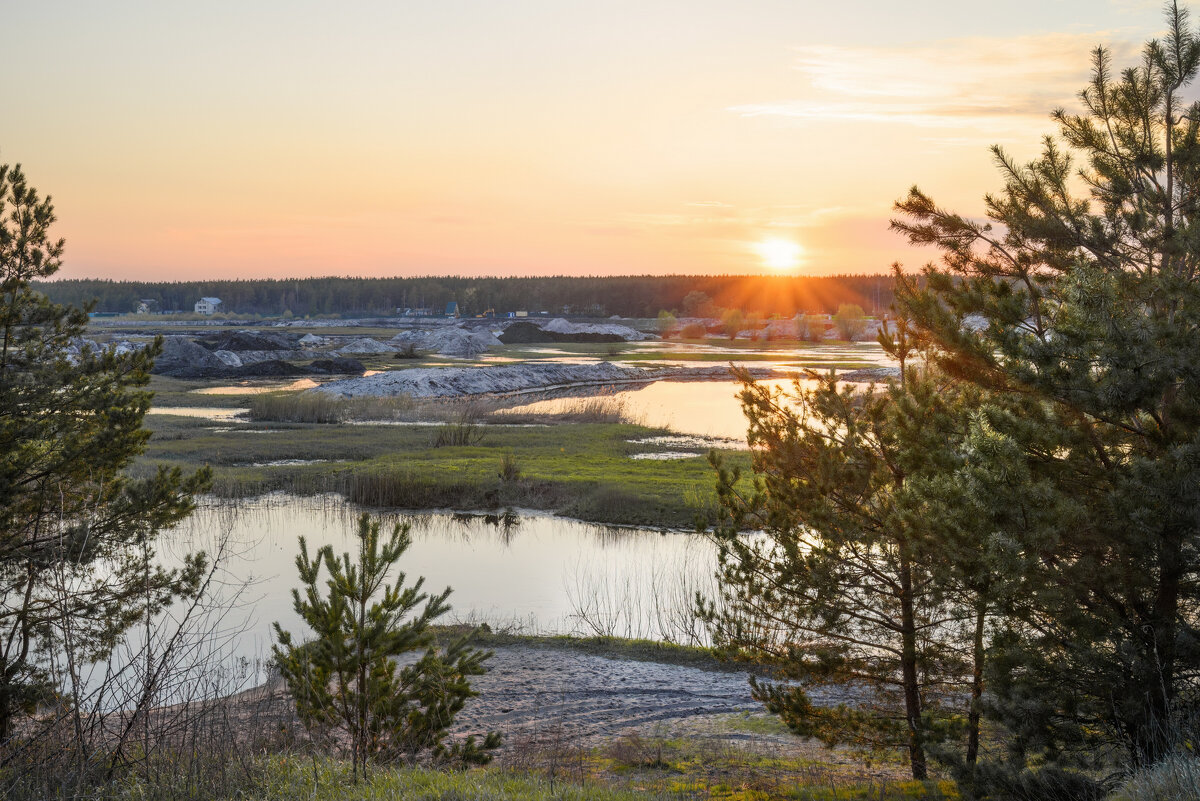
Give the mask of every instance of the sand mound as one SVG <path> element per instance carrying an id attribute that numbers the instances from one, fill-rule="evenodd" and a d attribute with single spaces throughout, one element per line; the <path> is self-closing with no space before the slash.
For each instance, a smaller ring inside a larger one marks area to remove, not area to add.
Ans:
<path id="1" fill-rule="evenodd" d="M 328 393 L 342 397 L 387 396 L 407 395 L 418 398 L 457 397 L 473 395 L 510 394 L 576 385 L 635 383 L 652 380 L 647 371 L 635 368 L 624 368 L 609 363 L 583 364 L 535 363 L 462 368 L 418 368 L 392 371 L 359 378 L 331 382 L 306 391 Z"/>
<path id="2" fill-rule="evenodd" d="M 443 355 L 469 357 L 484 353 L 492 347 L 502 344 L 489 330 L 471 330 L 458 326 L 439 326 L 428 328 L 413 328 L 399 333 L 389 341 L 397 346 L 411 345 L 420 350 L 435 352 Z"/>

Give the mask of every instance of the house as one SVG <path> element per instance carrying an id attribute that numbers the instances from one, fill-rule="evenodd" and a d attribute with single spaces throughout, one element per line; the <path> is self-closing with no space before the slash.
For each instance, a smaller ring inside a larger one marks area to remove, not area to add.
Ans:
<path id="1" fill-rule="evenodd" d="M 138 315 L 152 314 L 156 314 L 160 313 L 160 305 L 157 299 L 151 298 L 149 299 L 140 299 L 136 311 Z"/>
<path id="2" fill-rule="evenodd" d="M 459 313 L 458 304 L 453 301 L 447 303 L 445 310 L 445 316 L 448 317 L 459 318 Z"/>
<path id="3" fill-rule="evenodd" d="M 194 309 L 195 313 L 199 314 L 210 315 L 218 312 L 222 301 L 218 298 L 210 297 L 202 297 L 195 305 Z"/>

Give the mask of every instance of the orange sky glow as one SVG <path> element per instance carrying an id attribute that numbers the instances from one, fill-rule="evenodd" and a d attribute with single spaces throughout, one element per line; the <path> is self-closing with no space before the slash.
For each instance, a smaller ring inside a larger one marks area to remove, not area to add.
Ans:
<path id="1" fill-rule="evenodd" d="M 50 0 L 5 9 L 7 63 L 0 85 L 0 161 L 22 163 L 31 182 L 54 198 L 68 255 L 60 276 L 160 280 L 243 277 L 732 273 L 814 274 L 882 272 L 898 260 L 914 268 L 927 259 L 887 230 L 890 207 L 915 182 L 946 206 L 978 215 L 984 192 L 999 187 L 987 146 L 998 143 L 1024 159 L 1034 155 L 1055 106 L 1070 105 L 1087 78 L 1090 48 L 1105 43 L 1124 64 L 1160 26 L 1159 3 L 1134 0 L 1015 0 L 1004 5 L 940 0 L 902 4 L 873 0 L 850 4 L 800 0 L 575 2 L 571 0 L 344 2 L 79 3 Z"/>

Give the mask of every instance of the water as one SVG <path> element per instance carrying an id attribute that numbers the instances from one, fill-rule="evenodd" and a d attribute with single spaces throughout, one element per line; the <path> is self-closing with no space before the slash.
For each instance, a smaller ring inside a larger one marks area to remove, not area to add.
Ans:
<path id="1" fill-rule="evenodd" d="M 666 428 L 678 433 L 706 437 L 726 438 L 744 443 L 747 431 L 747 424 L 738 395 L 742 388 L 741 382 L 733 381 L 661 381 L 650 384 L 616 388 L 606 393 L 617 403 L 621 404 L 631 420 L 651 427 Z M 511 408 L 512 412 L 554 413 L 565 411 L 578 402 L 578 398 L 560 398 L 540 401 Z M 757 383 L 775 388 L 791 388 L 794 382 L 788 379 L 768 379 Z M 802 385 L 811 385 L 816 382 L 802 381 Z M 737 446 L 731 442 L 724 447 Z"/>
<path id="2" fill-rule="evenodd" d="M 544 633 L 606 634 L 690 642 L 704 639 L 690 612 L 696 589 L 711 592 L 716 548 L 705 538 L 694 534 L 598 525 L 533 513 L 488 515 L 441 512 L 426 514 L 381 514 L 386 529 L 396 522 L 409 522 L 414 541 L 399 565 L 410 577 L 426 576 L 425 589 L 435 592 L 452 586 L 450 620 L 480 622 Z M 220 622 L 238 656 L 254 658 L 270 653 L 272 621 L 301 637 L 305 630 L 292 608 L 291 589 L 299 585 L 295 564 L 298 536 L 305 536 L 310 554 L 329 543 L 337 554 L 353 549 L 359 508 L 334 495 L 309 498 L 274 494 L 233 506 L 207 501 L 178 529 L 163 536 L 161 552 L 172 562 L 190 550 L 202 549 L 214 554 L 222 537 L 229 552 L 218 585 L 220 597 L 233 605 Z"/>

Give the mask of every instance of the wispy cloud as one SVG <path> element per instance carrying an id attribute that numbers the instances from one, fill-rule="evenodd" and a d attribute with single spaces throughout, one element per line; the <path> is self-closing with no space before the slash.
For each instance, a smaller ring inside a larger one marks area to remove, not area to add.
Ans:
<path id="1" fill-rule="evenodd" d="M 805 80 L 796 98 L 734 106 L 728 110 L 747 117 L 770 116 L 802 121 L 831 120 L 898 123 L 922 127 L 953 128 L 987 127 L 1001 121 L 1045 117 L 1052 108 L 1070 104 L 1089 77 L 1089 54 L 1099 42 L 1111 48 L 1117 64 L 1128 63 L 1136 54 L 1136 44 L 1109 33 L 1057 34 L 1003 38 L 968 38 L 949 40 L 919 47 L 842 47 L 819 45 L 798 48 L 795 68 Z"/>
<path id="2" fill-rule="evenodd" d="M 864 209 L 858 209 L 840 206 L 820 206 L 791 204 L 756 207 L 741 207 L 718 201 L 685 202 L 688 212 L 633 213 L 624 215 L 619 221 L 604 224 L 609 227 L 616 227 L 627 231 L 678 228 L 709 235 L 744 235 L 749 232 L 771 229 L 799 229 L 816 227 L 828 224 L 832 220 L 864 213 Z"/>

